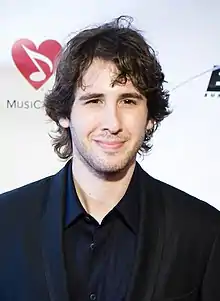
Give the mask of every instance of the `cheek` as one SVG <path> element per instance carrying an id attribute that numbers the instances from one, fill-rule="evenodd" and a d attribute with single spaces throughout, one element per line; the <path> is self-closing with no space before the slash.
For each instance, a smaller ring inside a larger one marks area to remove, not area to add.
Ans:
<path id="1" fill-rule="evenodd" d="M 80 112 L 77 112 L 77 115 L 76 113 L 71 115 L 71 123 L 74 130 L 77 134 L 77 135 L 84 136 L 84 137 L 87 136 L 97 128 L 98 124 L 98 120 L 91 114 L 80 114 Z"/>
<path id="2" fill-rule="evenodd" d="M 145 136 L 145 124 L 139 124 L 137 122 L 135 126 L 134 126 L 132 134 L 133 134 L 134 139 L 139 140 L 144 136 Z"/>
<path id="3" fill-rule="evenodd" d="M 144 134 L 142 133 L 146 133 L 145 132 L 147 121 L 147 115 L 143 112 L 139 112 L 139 114 L 128 116 L 127 115 L 126 122 L 126 127 L 129 132 L 136 136 L 140 136 Z"/>

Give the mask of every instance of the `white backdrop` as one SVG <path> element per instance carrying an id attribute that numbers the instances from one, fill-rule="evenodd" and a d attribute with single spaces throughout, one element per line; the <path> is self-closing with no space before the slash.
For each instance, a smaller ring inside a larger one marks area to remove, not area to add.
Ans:
<path id="1" fill-rule="evenodd" d="M 219 123 L 220 113 L 220 92 L 212 95 L 204 96 L 211 76 L 211 72 L 204 73 L 215 65 L 220 65 L 220 20 L 219 16 L 220 6 L 220 0 L 187 0 L 183 1 L 169 0 L 158 0 L 152 1 L 140 0 L 102 1 L 97 0 L 80 2 L 67 0 L 61 1 L 46 1 L 40 0 L 36 2 L 24 0 L 18 1 L 1 0 L 0 7 L 0 33 L 1 39 L 0 72 L 1 85 L 0 108 L 0 193 L 20 186 L 51 174 L 59 170 L 65 164 L 59 161 L 53 152 L 48 134 L 51 125 L 47 123 L 43 111 L 35 108 L 17 108 L 7 107 L 7 99 L 11 103 L 15 100 L 21 106 L 22 102 L 28 101 L 31 105 L 37 100 L 43 100 L 44 94 L 54 81 L 53 76 L 38 90 L 34 89 L 21 74 L 13 62 L 11 50 L 15 42 L 22 38 L 29 39 L 38 46 L 45 40 L 53 39 L 62 44 L 69 40 L 69 35 L 89 25 L 108 21 L 122 14 L 131 15 L 134 19 L 134 25 L 142 29 L 148 41 L 158 51 L 159 57 L 168 81 L 167 87 L 171 89 L 171 102 L 174 112 L 162 125 L 155 137 L 153 150 L 144 160 L 140 162 L 144 169 L 157 178 L 181 189 L 207 202 L 220 209 L 220 199 L 218 190 L 220 163 L 220 127 Z M 186 82 L 175 89 L 179 84 Z M 203 73 L 203 75 L 192 78 Z"/>

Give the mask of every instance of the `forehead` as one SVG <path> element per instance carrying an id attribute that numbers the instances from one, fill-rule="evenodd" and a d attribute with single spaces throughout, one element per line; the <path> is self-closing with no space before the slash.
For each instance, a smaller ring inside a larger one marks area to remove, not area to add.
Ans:
<path id="1" fill-rule="evenodd" d="M 119 72 L 115 64 L 111 62 L 105 61 L 99 59 L 95 59 L 90 66 L 86 71 L 82 79 L 82 86 L 77 89 L 76 93 L 81 95 L 82 94 L 88 92 L 99 92 L 101 93 L 118 92 L 122 93 L 129 90 L 130 92 L 135 91 L 137 91 L 130 80 L 128 79 L 126 83 L 124 84 L 116 84 L 112 86 L 113 81 L 114 81 L 119 73 Z"/>

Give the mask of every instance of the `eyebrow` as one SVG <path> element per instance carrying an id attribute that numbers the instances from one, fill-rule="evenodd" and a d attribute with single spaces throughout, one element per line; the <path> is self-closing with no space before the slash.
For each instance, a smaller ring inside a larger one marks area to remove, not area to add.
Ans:
<path id="1" fill-rule="evenodd" d="M 79 101 L 85 101 L 90 99 L 103 98 L 105 97 L 105 95 L 101 93 L 87 93 L 83 95 L 79 98 Z M 135 99 L 143 100 L 144 98 L 141 94 L 134 92 L 132 93 L 123 93 L 119 95 L 118 99 L 132 98 Z"/>

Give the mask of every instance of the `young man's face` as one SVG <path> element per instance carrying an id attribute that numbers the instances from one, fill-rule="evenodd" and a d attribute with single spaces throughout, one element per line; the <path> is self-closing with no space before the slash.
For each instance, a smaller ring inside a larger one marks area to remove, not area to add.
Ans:
<path id="1" fill-rule="evenodd" d="M 60 120 L 60 124 L 64 127 L 70 126 L 72 136 L 74 160 L 80 160 L 96 172 L 100 173 L 112 173 L 119 172 L 125 168 L 130 166 L 136 159 L 136 155 L 144 140 L 146 130 L 152 127 L 152 122 L 147 120 L 148 113 L 146 99 L 134 88 L 133 84 L 129 81 L 124 85 L 116 84 L 112 87 L 112 81 L 116 78 L 117 70 L 113 63 L 100 60 L 95 60 L 88 69 L 83 78 L 83 87 L 76 90 L 75 97 L 75 101 L 72 108 L 70 120 Z"/>

